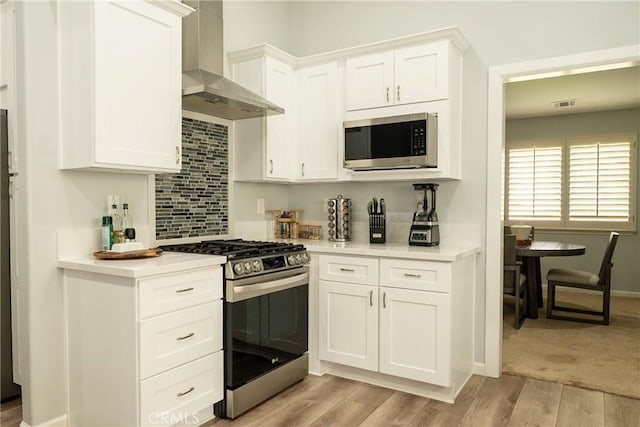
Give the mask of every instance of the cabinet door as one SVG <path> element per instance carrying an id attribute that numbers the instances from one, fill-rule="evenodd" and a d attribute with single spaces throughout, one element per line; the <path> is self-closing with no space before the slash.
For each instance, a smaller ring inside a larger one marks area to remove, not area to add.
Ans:
<path id="1" fill-rule="evenodd" d="M 129 165 L 137 167 L 172 171 L 180 170 L 181 130 L 181 18 L 153 4 L 141 1 L 123 2 L 95 2 L 94 62 L 95 101 L 95 163 L 107 165 Z"/>
<path id="2" fill-rule="evenodd" d="M 393 51 L 350 58 L 346 60 L 346 110 L 354 110 L 387 106 L 393 104 Z"/>
<path id="3" fill-rule="evenodd" d="M 356 285 L 339 282 L 331 282 L 320 280 L 319 285 L 320 294 L 319 315 L 319 323 L 320 359 L 363 369 L 378 371 L 378 290 L 377 286 Z"/>
<path id="4" fill-rule="evenodd" d="M 448 98 L 448 41 L 426 44 L 396 50 L 394 56 L 395 69 L 394 74 L 395 86 L 393 92 L 396 105 L 401 104 L 430 101 Z"/>
<path id="5" fill-rule="evenodd" d="M 337 162 L 339 129 L 338 108 L 338 83 L 337 79 L 338 67 L 336 62 L 329 63 L 299 70 L 299 137 L 297 141 L 297 150 L 299 154 L 298 169 L 295 174 L 296 178 L 304 180 L 337 178 Z"/>
<path id="6" fill-rule="evenodd" d="M 449 294 L 380 287 L 380 372 L 388 374 L 447 387 L 451 385 L 450 362 L 450 298 Z"/>
<path id="7" fill-rule="evenodd" d="M 266 117 L 266 135 L 265 178 L 290 178 L 291 153 L 290 142 L 292 136 L 291 122 L 292 112 L 290 108 L 290 100 L 293 94 L 292 85 L 293 81 L 291 67 L 268 56 L 265 61 L 266 71 L 266 88 L 265 95 L 267 99 L 285 109 L 285 114 Z"/>

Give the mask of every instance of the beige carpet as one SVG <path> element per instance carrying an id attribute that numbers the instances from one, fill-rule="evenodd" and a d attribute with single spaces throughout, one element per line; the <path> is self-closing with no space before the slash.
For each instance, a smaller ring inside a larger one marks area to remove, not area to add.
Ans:
<path id="1" fill-rule="evenodd" d="M 526 319 L 519 331 L 513 328 L 513 298 L 505 295 L 504 302 L 503 346 L 503 373 L 551 381 L 600 391 L 640 399 L 640 298 L 612 297 L 610 325 L 594 325 L 569 321 L 545 319 L 546 300 L 544 309 L 540 309 L 538 319 Z M 568 306 L 568 301 L 574 301 L 576 306 L 598 309 L 599 297 L 583 293 L 563 293 L 559 291 L 557 295 L 558 303 Z"/>

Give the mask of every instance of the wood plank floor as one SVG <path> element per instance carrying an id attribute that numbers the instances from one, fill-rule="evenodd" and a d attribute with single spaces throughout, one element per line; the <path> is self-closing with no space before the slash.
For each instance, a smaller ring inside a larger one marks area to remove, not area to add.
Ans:
<path id="1" fill-rule="evenodd" d="M 571 426 L 640 427 L 640 401 L 615 395 L 555 383 L 520 377 L 505 375 L 498 379 L 473 376 L 459 395 L 455 404 L 449 404 L 329 375 L 321 377 L 310 375 L 303 380 L 245 414 L 234 420 L 215 419 L 205 424 L 206 427 L 232 427 L 321 426 L 343 427 L 362 426 L 474 426 L 482 427 L 507 426 L 511 427 L 528 426 L 546 426 L 567 427 Z M 21 420 L 20 400 L 0 404 L 0 427 L 18 427 Z"/>

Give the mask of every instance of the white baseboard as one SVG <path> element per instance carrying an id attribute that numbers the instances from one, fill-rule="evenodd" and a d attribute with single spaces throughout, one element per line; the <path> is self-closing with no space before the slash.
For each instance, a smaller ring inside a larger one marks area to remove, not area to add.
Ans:
<path id="1" fill-rule="evenodd" d="M 486 363 L 474 362 L 473 365 L 473 371 L 472 369 L 473 374 L 476 374 L 482 376 L 487 376 L 486 373 Z"/>
<path id="2" fill-rule="evenodd" d="M 67 427 L 68 423 L 67 414 L 63 415 L 34 426 L 32 426 L 21 420 L 20 427 Z"/>
<path id="3" fill-rule="evenodd" d="M 627 297 L 634 298 L 640 298 L 640 292 L 628 291 L 615 290 L 611 290 L 611 296 Z M 561 287 L 560 289 L 565 292 L 584 293 L 588 293 L 592 294 L 597 291 L 592 291 L 585 289 L 577 288 Z M 546 297 L 547 283 L 542 284 L 543 293 Z"/>

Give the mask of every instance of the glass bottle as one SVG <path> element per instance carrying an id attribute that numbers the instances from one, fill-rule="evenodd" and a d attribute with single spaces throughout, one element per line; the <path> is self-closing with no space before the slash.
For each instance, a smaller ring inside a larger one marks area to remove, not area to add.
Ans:
<path id="1" fill-rule="evenodd" d="M 112 238 L 114 244 L 119 243 L 124 243 L 125 241 L 122 215 L 118 211 L 119 198 L 117 195 L 113 197 L 113 201 L 111 207 L 110 216 L 112 217 L 113 233 L 113 240 Z"/>
<path id="2" fill-rule="evenodd" d="M 126 198 L 123 204 L 123 214 L 122 216 L 124 233 L 126 242 L 131 242 L 135 241 L 135 230 L 133 226 L 133 217 L 129 211 L 128 206 Z"/>
<path id="3" fill-rule="evenodd" d="M 101 239 L 101 251 L 105 252 L 110 250 L 112 246 L 113 242 L 113 235 L 112 216 L 102 216 Z"/>

